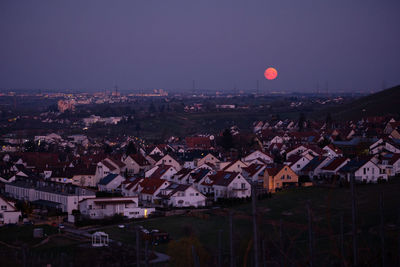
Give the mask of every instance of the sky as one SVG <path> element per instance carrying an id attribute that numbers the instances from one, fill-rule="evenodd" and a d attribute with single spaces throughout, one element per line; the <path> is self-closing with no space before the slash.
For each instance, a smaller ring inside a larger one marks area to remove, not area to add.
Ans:
<path id="1" fill-rule="evenodd" d="M 218 90 L 254 90 L 259 79 L 260 90 L 309 92 L 322 91 L 375 91 L 400 84 L 400 1 L 395 0 L 236 0 L 54 0 L 0 0 L 0 88 L 64 89 L 73 90 L 103 90 L 117 85 L 122 90 L 163 88 L 169 90 L 192 90 L 193 79 L 197 89 Z M 275 67 L 278 71 L 278 79 L 269 82 L 262 76 L 267 67 Z"/>

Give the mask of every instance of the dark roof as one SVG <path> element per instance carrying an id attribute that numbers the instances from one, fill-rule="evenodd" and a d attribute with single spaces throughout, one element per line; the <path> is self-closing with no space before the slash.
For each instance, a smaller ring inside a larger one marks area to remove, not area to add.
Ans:
<path id="1" fill-rule="evenodd" d="M 103 178 L 99 181 L 99 185 L 106 185 L 108 184 L 118 176 L 118 174 L 109 174 Z"/>
<path id="2" fill-rule="evenodd" d="M 249 166 L 242 169 L 245 171 L 251 176 L 255 175 L 258 172 L 265 166 L 263 165 L 254 163 Z"/>
<path id="3" fill-rule="evenodd" d="M 170 165 L 159 165 L 157 169 L 153 172 L 149 178 L 162 178 L 160 177 L 173 166 Z"/>
<path id="4" fill-rule="evenodd" d="M 353 159 L 350 161 L 344 166 L 340 169 L 340 172 L 354 172 L 356 171 L 369 161 L 369 159 Z"/>
<path id="5" fill-rule="evenodd" d="M 196 169 L 193 173 L 192 171 L 191 176 L 195 183 L 199 182 L 199 181 L 207 175 L 210 171 L 209 169 L 205 168 L 198 168 L 200 169 Z"/>
<path id="6" fill-rule="evenodd" d="M 216 174 L 212 175 L 209 176 L 210 180 L 214 181 L 213 182 L 213 185 L 226 186 L 228 186 L 239 173 L 238 172 L 234 172 L 218 171 Z"/>
<path id="7" fill-rule="evenodd" d="M 330 161 L 327 165 L 322 168 L 324 170 L 333 171 L 335 170 L 347 160 L 346 158 L 342 157 L 337 157 Z"/>
<path id="8" fill-rule="evenodd" d="M 312 171 L 316 168 L 325 160 L 326 160 L 327 157 L 316 156 L 318 157 L 314 157 L 302 170 L 303 172 L 306 171 Z"/>

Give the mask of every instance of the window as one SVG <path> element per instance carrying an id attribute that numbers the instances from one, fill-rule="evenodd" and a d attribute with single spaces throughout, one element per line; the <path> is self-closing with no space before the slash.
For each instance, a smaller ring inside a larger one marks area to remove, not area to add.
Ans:
<path id="1" fill-rule="evenodd" d="M 241 187 L 242 189 L 246 189 L 246 184 L 245 183 L 241 183 Z"/>
<path id="2" fill-rule="evenodd" d="M 92 205 L 89 205 L 88 208 L 90 211 L 92 209 Z"/>
<path id="3" fill-rule="evenodd" d="M 105 209 L 106 207 L 107 206 L 103 204 L 99 206 L 102 208 L 100 209 Z"/>
<path id="4" fill-rule="evenodd" d="M 281 180 L 284 180 L 284 175 L 282 175 L 281 178 Z"/>
<path id="5" fill-rule="evenodd" d="M 300 164 L 297 164 L 297 168 L 300 168 Z"/>
<path id="6" fill-rule="evenodd" d="M 7 206 L 6 205 L 2 205 L 1 208 L 1 210 L 7 210 Z"/>
<path id="7" fill-rule="evenodd" d="M 291 176 L 289 175 L 287 175 L 287 180 L 291 180 Z"/>
<path id="8" fill-rule="evenodd" d="M 200 195 L 198 194 L 200 193 L 196 193 L 196 196 Z"/>

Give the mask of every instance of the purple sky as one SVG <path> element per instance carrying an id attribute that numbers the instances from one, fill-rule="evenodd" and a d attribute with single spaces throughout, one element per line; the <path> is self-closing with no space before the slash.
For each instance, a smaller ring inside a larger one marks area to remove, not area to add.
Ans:
<path id="1" fill-rule="evenodd" d="M 318 83 L 322 92 L 328 85 L 330 91 L 358 91 L 381 90 L 384 82 L 387 87 L 400 84 L 400 0 L 250 0 L 122 0 L 70 0 L 66 1 L 44 0 L 0 0 L 0 88 L 100 89 L 113 87 L 117 83 L 122 90 L 141 88 L 192 89 L 192 80 L 196 80 L 197 87 L 208 89 L 254 89 L 258 78 L 262 90 L 315 91 Z M 278 80 L 266 81 L 263 76 L 264 69 L 273 65 L 278 71 Z"/>

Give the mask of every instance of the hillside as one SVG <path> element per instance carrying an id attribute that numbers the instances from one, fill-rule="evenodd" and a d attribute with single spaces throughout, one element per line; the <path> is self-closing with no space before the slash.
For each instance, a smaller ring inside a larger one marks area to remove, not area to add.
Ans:
<path id="1" fill-rule="evenodd" d="M 336 108 L 329 110 L 334 118 L 342 120 L 353 119 L 358 119 L 364 117 L 385 115 L 400 116 L 400 85 L 366 96 L 352 102 Z"/>

